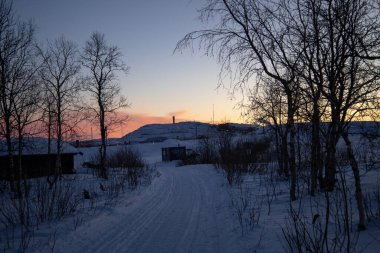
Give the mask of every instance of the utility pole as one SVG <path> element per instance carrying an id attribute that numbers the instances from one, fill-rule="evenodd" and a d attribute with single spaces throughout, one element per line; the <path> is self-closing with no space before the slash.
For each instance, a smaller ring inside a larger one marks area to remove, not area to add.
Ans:
<path id="1" fill-rule="evenodd" d="M 212 122 L 213 126 L 215 122 L 214 121 L 214 103 L 213 106 L 213 111 Z"/>

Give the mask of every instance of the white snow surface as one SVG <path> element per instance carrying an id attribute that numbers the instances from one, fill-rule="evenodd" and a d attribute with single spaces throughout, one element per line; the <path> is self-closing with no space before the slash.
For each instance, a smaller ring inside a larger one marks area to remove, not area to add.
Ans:
<path id="1" fill-rule="evenodd" d="M 24 138 L 23 140 L 22 153 L 25 155 L 39 155 L 48 153 L 48 140 L 45 138 L 31 137 L 29 138 Z M 73 146 L 66 142 L 62 142 L 61 147 L 61 154 L 77 154 L 79 151 Z M 50 153 L 53 154 L 57 153 L 57 141 L 53 138 L 50 143 Z M 7 153 L 6 145 L 5 141 L 1 140 L 0 143 L 0 156 L 4 156 L 8 154 Z M 13 152 L 18 152 L 18 140 L 13 138 L 12 143 Z"/>
<path id="2" fill-rule="evenodd" d="M 96 214 L 87 216 L 79 215 L 83 220 L 79 226 L 74 228 L 75 218 L 67 218 L 50 225 L 43 226 L 35 233 L 35 237 L 28 252 L 51 252 L 54 247 L 53 252 L 193 252 L 250 252 L 249 248 L 252 243 L 248 243 L 248 239 L 241 236 L 239 226 L 236 222 L 230 204 L 230 200 L 227 183 L 223 174 L 215 169 L 213 165 L 194 165 L 177 167 L 177 161 L 167 163 L 161 162 L 161 147 L 176 146 L 185 146 L 191 148 L 195 148 L 197 142 L 193 140 L 184 141 L 171 139 L 158 143 L 140 143 L 127 146 L 141 152 L 145 161 L 158 170 L 159 176 L 154 179 L 151 185 L 142 187 L 136 191 L 127 193 L 119 197 L 114 205 L 103 208 L 97 209 Z M 90 160 L 98 151 L 97 147 L 79 149 L 83 154 L 81 162 Z M 110 146 L 108 150 L 111 154 L 124 146 Z M 83 169 L 76 172 L 85 177 L 89 172 Z"/>
<path id="3" fill-rule="evenodd" d="M 236 134 L 246 133 L 249 132 L 253 132 L 257 127 L 256 125 L 248 124 L 229 123 L 218 125 L 211 124 L 199 122 L 180 122 L 173 124 L 151 124 L 145 125 L 121 138 L 121 140 L 113 140 L 114 142 L 125 143 L 138 143 L 159 142 L 170 139 L 183 140 L 191 140 L 204 137 L 214 138 L 218 137 L 220 130 L 224 128 Z"/>
<path id="4" fill-rule="evenodd" d="M 31 247 L 30 252 L 50 252 L 54 245 L 54 252 L 137 252 L 159 253 L 164 252 L 203 252 L 207 253 L 220 252 L 273 252 L 284 252 L 284 240 L 281 229 L 289 219 L 288 213 L 289 205 L 288 183 L 284 181 L 277 181 L 276 192 L 270 211 L 267 202 L 267 193 L 275 188 L 270 185 L 271 175 L 258 174 L 247 177 L 241 187 L 237 186 L 229 186 L 222 172 L 217 170 L 211 165 L 192 165 L 176 167 L 176 162 L 167 163 L 161 162 L 161 147 L 181 145 L 194 148 L 197 142 L 193 140 L 180 141 L 171 139 L 158 143 L 141 143 L 128 146 L 140 151 L 147 162 L 158 169 L 160 176 L 154 179 L 151 185 L 143 187 L 136 191 L 120 196 L 116 204 L 87 217 L 81 225 L 74 229 L 71 221 L 64 220 L 55 227 L 42 228 L 39 235 L 44 241 L 54 230 L 57 234 L 53 243 L 51 239 L 42 246 Z M 380 231 L 376 222 L 368 225 L 368 230 L 361 232 L 358 242 L 357 249 L 361 252 L 378 252 L 380 242 L 377 238 Z M 250 228 L 246 223 L 243 228 L 239 226 L 237 208 L 247 200 L 247 209 L 255 209 L 254 213 L 259 223 Z M 366 192 L 371 192 L 371 188 L 380 178 L 379 171 L 375 170 L 363 176 L 363 186 Z M 89 159 L 96 152 L 98 148 L 86 148 L 81 150 L 84 154 L 84 160 Z M 304 201 L 307 205 L 315 202 L 304 192 Z M 349 188 L 353 189 L 353 178 L 348 178 Z M 113 146 L 109 150 L 110 154 L 121 147 Z M 319 206 L 323 209 L 324 203 L 321 194 Z M 292 204 L 296 207 L 301 203 L 297 201 Z M 353 223 L 357 222 L 355 213 Z"/>
<path id="5" fill-rule="evenodd" d="M 128 143 L 145 142 L 156 142 L 165 140 L 170 139 L 177 139 L 182 140 L 195 139 L 200 136 L 217 136 L 217 130 L 215 126 L 210 124 L 197 122 L 181 122 L 174 124 L 151 124 L 143 126 L 135 131 L 123 137 L 124 141 Z"/>
<path id="6" fill-rule="evenodd" d="M 87 211 L 80 211 L 76 214 L 51 223 L 40 224 L 35 232 L 28 252 L 139 252 L 157 253 L 162 252 L 203 252 L 207 253 L 220 252 L 274 252 L 284 252 L 284 240 L 281 229 L 288 220 L 289 203 L 288 182 L 277 178 L 273 181 L 272 174 L 263 174 L 259 173 L 246 177 L 241 187 L 228 185 L 225 176 L 220 170 L 216 170 L 212 165 L 192 165 L 177 167 L 175 162 L 167 163 L 161 162 L 161 147 L 180 146 L 196 149 L 197 140 L 183 140 L 170 138 L 164 141 L 137 143 L 126 146 L 139 151 L 146 162 L 157 169 L 158 173 L 150 185 L 144 185 L 134 191 L 119 195 L 116 201 Z M 81 190 L 88 187 L 91 192 L 99 188 L 99 180 L 79 165 L 83 162 L 91 160 L 98 151 L 97 147 L 78 149 L 83 153 L 76 165 L 77 171 L 74 181 L 81 197 Z M 380 225 L 377 221 L 368 224 L 368 229 L 359 234 L 357 246 L 358 252 L 379 252 L 380 244 Z M 380 170 L 379 168 L 362 172 L 362 184 L 365 195 L 379 191 Z M 300 188 L 302 198 L 292 204 L 296 207 L 302 203 L 309 209 L 324 211 L 324 195 L 320 194 L 318 201 L 307 196 L 307 189 Z M 237 213 L 239 205 L 246 205 L 246 215 L 254 214 L 258 224 L 239 226 Z M 357 222 L 355 206 L 353 178 L 348 169 L 347 187 L 351 193 L 350 202 L 353 206 L 353 223 Z M 372 153 L 378 162 L 378 148 L 368 151 L 368 145 L 363 143 L 363 152 Z M 114 145 L 107 148 L 110 154 L 123 147 Z M 81 178 L 93 180 L 93 186 Z M 267 194 L 275 190 L 275 195 Z M 357 144 L 361 142 L 353 138 Z M 18 252 L 16 248 L 10 252 Z M 90 206 L 89 202 L 83 206 Z"/>
<path id="7" fill-rule="evenodd" d="M 126 198 L 111 211 L 96 217 L 77 229 L 62 236 L 56 242 L 54 252 L 182 252 L 248 252 L 244 245 L 244 240 L 239 240 L 239 234 L 232 220 L 227 208 L 228 203 L 226 190 L 223 186 L 224 179 L 210 166 L 204 165 L 179 167 L 175 167 L 173 163 L 159 164 L 161 175 L 149 188 L 132 198 Z M 41 251 L 49 251 L 49 246 Z"/>

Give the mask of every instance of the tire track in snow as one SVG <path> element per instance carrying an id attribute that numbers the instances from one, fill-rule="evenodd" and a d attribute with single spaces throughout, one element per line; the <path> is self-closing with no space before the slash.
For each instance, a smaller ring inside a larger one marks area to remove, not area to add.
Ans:
<path id="1" fill-rule="evenodd" d="M 112 216 L 102 216 L 90 226 L 82 228 L 83 234 L 73 240 L 69 248 L 81 253 L 90 252 L 100 253 L 105 252 L 131 252 L 135 253 L 150 252 L 158 253 L 163 252 L 230 252 L 230 247 L 226 246 L 229 241 L 223 231 L 225 226 L 217 216 L 218 211 L 215 202 L 219 200 L 220 188 L 215 179 L 216 175 L 209 167 L 187 166 L 185 167 L 175 167 L 161 168 L 162 176 L 155 181 L 137 200 L 125 208 L 117 208 L 111 214 Z M 96 224 L 101 224 L 101 227 L 96 227 Z"/>
<path id="2" fill-rule="evenodd" d="M 174 193 L 173 189 L 174 187 L 174 178 L 170 174 L 167 184 L 170 187 L 162 187 L 162 186 L 158 189 L 156 189 L 156 194 L 149 197 L 149 199 L 144 199 L 143 203 L 139 203 L 137 210 L 133 210 L 133 214 L 124 220 L 120 221 L 123 225 L 124 229 L 120 232 L 120 229 L 115 230 L 115 233 L 111 233 L 89 252 L 105 252 L 112 248 L 112 252 L 127 252 L 124 250 L 129 249 L 131 245 L 141 234 L 157 216 L 159 216 L 165 207 L 164 203 L 165 203 L 171 198 Z M 104 243 L 105 240 L 108 243 Z M 121 244 L 120 242 L 125 242 Z"/>
<path id="3" fill-rule="evenodd" d="M 173 184 L 175 191 L 173 189 L 171 192 L 172 194 L 165 199 L 165 201 L 160 202 L 159 205 L 148 211 L 151 213 L 155 213 L 154 219 L 149 219 L 149 222 L 145 223 L 145 224 L 140 231 L 140 234 L 136 237 L 129 243 L 123 245 L 117 249 L 125 248 L 130 249 L 130 251 L 135 253 L 142 252 L 151 252 L 150 249 L 146 251 L 145 248 L 152 248 L 152 244 L 155 244 L 154 237 L 158 234 L 165 234 L 159 230 L 162 230 L 163 224 L 166 220 L 165 218 L 168 214 L 168 210 L 172 210 L 174 208 L 177 201 L 178 191 L 178 186 L 176 186 L 177 183 L 175 178 L 173 175 Z"/>
<path id="4" fill-rule="evenodd" d="M 142 229 L 144 229 L 157 214 L 151 213 L 152 208 L 158 210 L 160 206 L 159 204 L 166 201 L 165 199 L 170 198 L 173 193 L 174 182 L 173 177 L 170 175 L 163 180 L 159 184 L 157 188 L 151 194 L 144 196 L 144 198 L 129 206 L 123 220 L 118 220 L 116 224 L 109 224 L 111 225 L 101 231 L 97 231 L 89 232 L 89 236 L 94 240 L 87 240 L 87 238 L 79 238 L 79 241 L 83 241 L 87 243 L 80 243 L 81 247 L 77 248 L 76 252 L 84 253 L 85 252 L 109 252 L 110 248 L 114 252 L 119 252 L 114 248 L 129 237 L 131 241 L 140 234 Z M 125 253 L 125 250 L 120 251 Z M 165 182 L 165 188 L 163 186 Z"/>
<path id="5" fill-rule="evenodd" d="M 201 207 L 203 192 L 201 192 L 201 187 L 196 183 L 194 178 L 192 178 L 192 184 L 197 186 L 196 198 L 189 218 L 187 224 L 187 228 L 181 238 L 180 242 L 177 247 L 177 251 L 175 252 L 191 252 L 191 248 L 194 241 L 196 237 L 199 226 L 200 219 Z"/>
<path id="6" fill-rule="evenodd" d="M 187 252 L 188 245 L 183 244 L 195 235 L 194 224 L 197 224 L 199 218 L 200 200 L 200 194 L 194 183 L 194 178 L 186 176 L 182 170 L 182 168 L 176 168 L 175 175 L 175 195 L 166 204 L 165 211 L 160 215 L 159 220 L 152 224 L 149 232 L 142 236 L 144 239 L 139 242 L 140 244 L 138 248 L 131 247 L 137 250 L 134 252 Z"/>

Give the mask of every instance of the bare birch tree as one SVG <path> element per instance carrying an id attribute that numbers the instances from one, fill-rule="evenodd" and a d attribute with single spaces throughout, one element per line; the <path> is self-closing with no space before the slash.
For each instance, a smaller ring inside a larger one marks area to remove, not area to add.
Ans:
<path id="1" fill-rule="evenodd" d="M 127 116 L 123 116 L 122 114 L 118 114 L 119 110 L 129 106 L 126 98 L 121 95 L 120 87 L 117 81 L 117 73 L 127 73 L 128 69 L 123 60 L 120 50 L 117 46 L 111 46 L 106 42 L 104 34 L 94 32 L 86 42 L 81 59 L 82 65 L 87 69 L 88 74 L 84 81 L 84 89 L 89 93 L 90 97 L 88 108 L 92 113 L 99 127 L 101 140 L 101 144 L 99 150 L 99 168 L 100 176 L 104 178 L 108 178 L 108 172 L 106 166 L 107 152 L 107 142 L 106 144 L 107 135 L 115 125 L 121 124 L 127 120 Z"/>
<path id="2" fill-rule="evenodd" d="M 288 136 L 285 126 L 287 119 L 286 98 L 283 92 L 278 88 L 278 84 L 273 83 L 273 80 L 267 78 L 262 81 L 262 85 L 250 92 L 248 105 L 246 107 L 247 112 L 246 114 L 251 120 L 260 124 L 269 125 L 274 136 L 277 159 L 279 167 L 279 174 L 289 178 L 289 169 L 288 144 L 287 140 Z"/>
<path id="3" fill-rule="evenodd" d="M 17 137 L 17 168 L 16 187 L 19 197 L 21 198 L 23 193 L 27 198 L 28 192 L 28 188 L 26 178 L 28 176 L 28 172 L 23 170 L 23 166 L 22 161 L 24 141 L 25 137 L 30 136 L 34 134 L 33 124 L 40 120 L 40 98 L 41 87 L 35 78 L 38 67 L 33 60 L 35 55 L 25 54 L 25 58 L 19 62 L 24 62 L 24 68 L 23 73 L 20 73 L 13 81 L 13 86 L 17 88 L 14 93 L 13 104 L 14 120 L 16 128 L 15 137 Z M 21 180 L 23 180 L 23 190 L 21 186 Z M 33 53 L 34 49 L 30 48 Z"/>
<path id="4" fill-rule="evenodd" d="M 196 41 L 200 42 L 200 47 L 204 49 L 208 55 L 216 56 L 221 65 L 221 77 L 225 71 L 230 72 L 233 76 L 237 76 L 237 80 L 233 83 L 235 87 L 244 87 L 252 78 L 262 75 L 272 79 L 286 95 L 287 113 L 287 120 L 286 124 L 288 136 L 288 158 L 291 181 L 290 196 L 292 200 L 296 200 L 296 190 L 297 178 L 295 148 L 295 133 L 294 120 L 298 99 L 298 83 L 295 72 L 299 56 L 290 50 L 294 47 L 286 22 L 288 13 L 279 11 L 280 2 L 273 1 L 269 2 L 256 0 L 209 0 L 206 5 L 201 11 L 201 18 L 205 23 L 209 21 L 213 24 L 213 28 L 188 33 L 177 45 L 177 50 L 191 45 Z"/>
<path id="5" fill-rule="evenodd" d="M 235 84 L 239 87 L 258 76 L 264 76 L 278 83 L 278 88 L 286 95 L 287 105 L 287 120 L 289 156 L 289 165 L 291 173 L 291 184 L 290 191 L 291 199 L 295 199 L 295 183 L 296 179 L 295 160 L 295 135 L 294 118 L 302 97 L 304 104 L 311 103 L 312 139 L 312 166 L 311 194 L 315 194 L 318 175 L 321 188 L 328 191 L 333 191 L 336 179 L 336 148 L 338 141 L 342 136 L 346 144 L 355 180 L 357 205 L 359 212 L 359 229 L 365 228 L 365 220 L 359 170 L 348 134 L 349 123 L 357 115 L 376 107 L 379 92 L 380 10 L 378 1 L 356 0 L 311 0 L 305 1 L 293 0 L 289 1 L 231 0 L 209 0 L 201 13 L 204 21 L 211 20 L 212 28 L 189 33 L 178 43 L 177 48 L 187 47 L 197 40 L 207 54 L 216 56 L 222 65 L 221 73 L 235 69 L 234 74 L 239 78 Z M 325 155 L 323 172 L 320 122 L 322 111 L 329 121 L 325 139 Z"/>
<path id="6" fill-rule="evenodd" d="M 52 42 L 48 42 L 46 49 L 39 48 L 39 54 L 42 59 L 43 63 L 42 67 L 39 72 L 40 77 L 43 82 L 46 96 L 45 101 L 46 109 L 48 120 L 48 133 L 49 141 L 52 136 L 56 141 L 55 169 L 52 178 L 48 177 L 48 182 L 52 188 L 58 178 L 62 174 L 61 161 L 62 143 L 64 139 L 64 134 L 72 129 L 80 120 L 77 111 L 79 101 L 80 89 L 81 89 L 78 75 L 80 70 L 79 55 L 79 51 L 74 43 L 62 37 L 61 37 Z M 53 126 L 53 132 L 51 128 Z M 50 151 L 50 147 L 47 149 Z"/>
<path id="7" fill-rule="evenodd" d="M 24 104 L 23 98 L 28 89 L 30 73 L 27 72 L 31 69 L 31 61 L 30 57 L 31 53 L 34 33 L 34 26 L 29 22 L 23 22 L 14 17 L 12 6 L 8 1 L 2 0 L 0 3 L 0 133 L 5 140 L 8 155 L 9 165 L 7 169 L 7 177 L 10 178 L 11 188 L 15 190 L 14 184 L 15 176 L 15 167 L 13 159 L 14 153 L 14 148 L 12 144 L 12 137 L 16 137 L 17 127 L 21 128 L 21 107 L 28 106 L 28 103 Z"/>
<path id="8" fill-rule="evenodd" d="M 351 122 L 359 114 L 372 109 L 379 97 L 380 84 L 379 80 L 380 24 L 380 9 L 379 2 L 362 0 L 311 0 L 309 1 L 294 1 L 295 11 L 293 17 L 298 17 L 292 24 L 296 31 L 295 40 L 307 46 L 302 54 L 304 73 L 300 73 L 313 94 L 309 95 L 314 104 L 314 113 L 318 114 L 321 95 L 327 102 L 329 109 L 325 111 L 330 117 L 326 135 L 325 168 L 325 173 L 321 187 L 329 192 L 334 189 L 337 169 L 336 164 L 336 145 L 341 137 L 346 144 L 349 158 L 355 181 L 355 193 L 359 214 L 358 230 L 365 229 L 365 216 L 359 167 L 354 154 L 348 131 Z"/>

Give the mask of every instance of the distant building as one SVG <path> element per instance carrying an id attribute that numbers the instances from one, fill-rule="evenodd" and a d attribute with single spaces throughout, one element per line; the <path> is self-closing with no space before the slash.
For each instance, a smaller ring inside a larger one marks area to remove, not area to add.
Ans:
<path id="1" fill-rule="evenodd" d="M 170 147 L 162 148 L 162 161 L 169 161 L 178 160 L 182 160 L 186 158 L 186 147 L 182 146 L 178 146 L 180 147 Z"/>
<path id="2" fill-rule="evenodd" d="M 43 138 L 26 138 L 23 144 L 22 151 L 22 158 L 21 158 L 24 175 L 28 178 L 47 176 L 53 174 L 57 155 L 56 144 L 56 140 L 51 140 L 50 147 L 50 154 L 48 154 L 48 140 Z M 61 156 L 62 174 L 70 174 L 74 173 L 74 156 L 79 154 L 78 150 L 66 142 L 62 143 Z M 0 141 L 0 177 L 6 177 L 10 175 L 9 171 L 9 161 L 8 154 L 6 150 L 6 146 L 4 141 Z M 14 140 L 13 150 L 13 160 L 16 172 L 18 168 L 18 147 L 17 140 Z"/>

